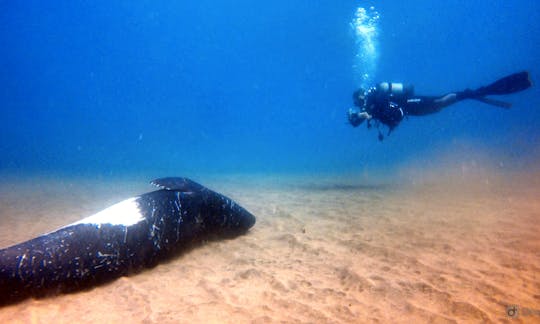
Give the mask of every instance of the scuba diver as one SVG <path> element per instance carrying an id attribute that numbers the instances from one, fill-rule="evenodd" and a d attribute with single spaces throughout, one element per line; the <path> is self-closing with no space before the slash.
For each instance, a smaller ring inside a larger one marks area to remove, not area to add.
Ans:
<path id="1" fill-rule="evenodd" d="M 353 93 L 353 102 L 359 109 L 348 109 L 348 120 L 353 127 L 357 127 L 367 119 L 367 128 L 371 128 L 373 120 L 379 132 L 378 138 L 382 141 L 384 137 L 380 130 L 380 124 L 385 124 L 389 129 L 387 136 L 393 131 L 406 116 L 422 116 L 438 112 L 448 106 L 465 99 L 474 99 L 492 105 L 508 109 L 512 107 L 510 103 L 485 97 L 489 95 L 503 95 L 518 92 L 528 88 L 532 85 L 528 71 L 524 71 L 501 78 L 489 85 L 474 90 L 468 89 L 462 91 L 449 93 L 442 96 L 415 96 L 413 86 L 400 83 L 383 82 L 367 90 L 359 89 Z"/>

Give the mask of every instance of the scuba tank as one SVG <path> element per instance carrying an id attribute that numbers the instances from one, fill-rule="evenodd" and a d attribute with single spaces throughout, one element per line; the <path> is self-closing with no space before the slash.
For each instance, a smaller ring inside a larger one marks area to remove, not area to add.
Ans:
<path id="1" fill-rule="evenodd" d="M 377 91 L 379 95 L 384 95 L 392 101 L 400 102 L 405 101 L 414 94 L 414 89 L 413 85 L 400 83 L 381 82 L 377 86 Z"/>

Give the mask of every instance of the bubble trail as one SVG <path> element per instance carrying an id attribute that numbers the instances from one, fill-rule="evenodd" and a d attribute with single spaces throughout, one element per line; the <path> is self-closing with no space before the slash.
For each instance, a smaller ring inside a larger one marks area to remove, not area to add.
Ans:
<path id="1" fill-rule="evenodd" d="M 350 25 L 354 34 L 356 49 L 353 66 L 353 72 L 355 73 L 356 81 L 360 87 L 367 89 L 373 82 L 372 77 L 376 71 L 378 58 L 378 22 L 380 18 L 379 14 L 372 5 L 367 9 L 360 7 L 356 9 L 355 15 Z"/>

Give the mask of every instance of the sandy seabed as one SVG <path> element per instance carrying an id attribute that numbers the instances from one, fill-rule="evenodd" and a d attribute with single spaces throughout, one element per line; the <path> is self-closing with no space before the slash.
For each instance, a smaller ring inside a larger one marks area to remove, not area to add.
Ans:
<path id="1" fill-rule="evenodd" d="M 381 183 L 367 180 L 361 176 L 337 177 L 227 177 L 199 179 L 201 183 L 234 199 L 257 216 L 257 223 L 246 235 L 230 240 L 206 242 L 154 268 L 85 291 L 39 299 L 29 299 L 0 308 L 0 323 L 241 323 L 292 322 L 296 323 L 433 322 L 540 322 L 540 173 L 502 174 L 460 174 L 396 183 Z M 0 247 L 5 247 L 47 232 L 92 214 L 121 200 L 153 189 L 143 181 L 98 179 L 8 178 L 0 181 Z M 506 315 L 509 305 L 518 306 L 518 318 L 511 318 Z"/>

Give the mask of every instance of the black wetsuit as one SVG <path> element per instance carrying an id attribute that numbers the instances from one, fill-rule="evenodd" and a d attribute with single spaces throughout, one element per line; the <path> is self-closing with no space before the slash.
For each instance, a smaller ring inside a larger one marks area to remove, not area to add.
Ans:
<path id="1" fill-rule="evenodd" d="M 446 95 L 440 97 L 434 96 L 415 96 L 412 91 L 400 95 L 396 95 L 382 91 L 377 88 L 371 88 L 368 92 L 365 110 L 373 118 L 386 125 L 392 130 L 402 121 L 404 117 L 409 115 L 416 116 L 428 115 L 439 111 L 444 107 L 437 101 L 441 101 Z"/>

